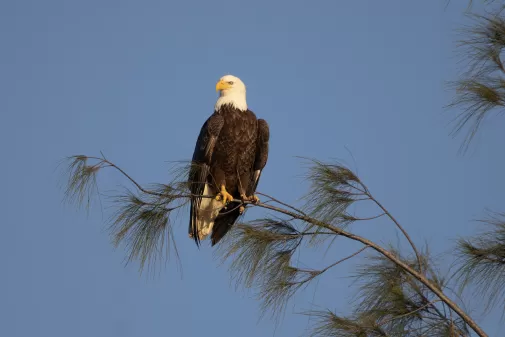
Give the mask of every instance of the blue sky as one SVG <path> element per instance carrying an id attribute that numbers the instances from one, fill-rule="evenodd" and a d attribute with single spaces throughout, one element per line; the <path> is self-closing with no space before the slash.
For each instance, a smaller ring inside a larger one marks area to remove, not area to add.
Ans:
<path id="1" fill-rule="evenodd" d="M 350 263 L 343 264 L 295 298 L 278 328 L 268 317 L 258 322 L 259 304 L 248 291 L 236 290 L 230 282 L 226 264 L 221 266 L 208 245 L 199 251 L 187 235 L 187 217 L 182 218 L 175 229 L 183 266 L 183 277 L 172 262 L 151 278 L 138 274 L 136 263 L 124 267 L 125 249 L 114 249 L 103 226 L 112 210 L 95 202 L 89 214 L 63 204 L 56 165 L 65 155 L 103 153 L 143 183 L 168 181 L 169 161 L 190 159 L 200 127 L 211 112 L 216 99 L 215 82 L 227 72 L 239 76 L 248 87 L 248 106 L 271 125 L 270 158 L 258 189 L 292 203 L 308 189 L 299 177 L 305 172 L 296 156 L 343 160 L 356 169 L 378 199 L 392 211 L 420 245 L 427 240 L 432 250 L 446 260 L 456 237 L 476 232 L 472 220 L 481 217 L 485 208 L 502 210 L 504 157 L 500 155 L 505 137 L 499 122 L 487 122 L 467 156 L 456 155 L 461 140 L 448 137 L 450 116 L 442 112 L 452 96 L 444 82 L 455 78 L 460 70 L 454 50 L 457 30 L 465 20 L 462 14 L 465 4 L 440 1 L 318 1 L 217 1 L 25 1 L 3 1 L 0 5 L 0 112 L 0 145 L 4 160 L 0 172 L 4 180 L 0 199 L 4 216 L 0 236 L 1 292 L 0 311 L 2 336 L 100 337 L 215 336 L 296 336 L 309 326 L 308 319 L 293 312 L 328 307 L 344 314 L 348 307 Z M 355 230 L 379 242 L 397 239 L 387 222 L 363 223 Z M 99 181 L 103 191 L 113 189 L 127 182 L 111 172 L 104 172 Z M 502 335 L 496 314 L 481 319 L 490 336 Z M 333 261 L 356 249 L 356 245 L 343 241 L 331 251 Z M 319 255 L 308 253 L 303 263 L 312 266 L 323 265 Z"/>

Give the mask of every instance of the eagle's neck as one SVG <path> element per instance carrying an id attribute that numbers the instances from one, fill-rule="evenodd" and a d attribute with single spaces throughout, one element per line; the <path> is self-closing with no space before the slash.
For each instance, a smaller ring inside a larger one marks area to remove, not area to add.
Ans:
<path id="1" fill-rule="evenodd" d="M 244 92 L 232 92 L 224 93 L 222 92 L 215 105 L 215 111 L 219 111 L 220 107 L 224 105 L 230 105 L 235 108 L 242 111 L 246 111 L 248 109 L 246 100 L 246 96 Z"/>

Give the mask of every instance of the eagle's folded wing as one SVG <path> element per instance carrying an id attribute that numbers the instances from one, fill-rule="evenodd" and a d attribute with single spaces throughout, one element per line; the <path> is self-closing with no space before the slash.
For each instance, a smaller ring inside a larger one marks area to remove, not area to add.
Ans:
<path id="1" fill-rule="evenodd" d="M 261 174 L 261 173 L 267 162 L 269 149 L 269 127 L 267 122 L 263 119 L 258 119 L 258 135 L 257 140 L 256 155 L 253 170 L 252 180 L 252 184 L 250 184 L 251 190 L 248 194 L 251 195 L 256 191 Z"/>
<path id="2" fill-rule="evenodd" d="M 224 118 L 220 115 L 214 112 L 203 125 L 196 143 L 188 178 L 189 188 L 192 195 L 191 202 L 190 213 L 189 234 L 193 237 L 197 244 L 199 244 L 199 240 L 197 224 L 197 210 L 200 206 L 202 201 L 202 195 L 206 186 L 210 170 L 210 165 L 213 151 L 222 127 L 224 123 Z"/>

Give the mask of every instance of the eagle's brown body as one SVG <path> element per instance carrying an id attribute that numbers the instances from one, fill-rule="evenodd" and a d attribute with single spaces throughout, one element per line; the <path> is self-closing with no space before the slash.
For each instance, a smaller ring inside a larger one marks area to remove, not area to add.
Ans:
<path id="1" fill-rule="evenodd" d="M 267 162 L 268 152 L 269 129 L 266 121 L 256 118 L 255 114 L 248 109 L 243 111 L 238 109 L 232 105 L 223 105 L 212 114 L 203 125 L 194 150 L 193 163 L 189 177 L 191 194 L 199 196 L 207 194 L 214 197 L 220 191 L 220 187 L 224 185 L 228 193 L 238 200 L 252 196 L 256 189 L 262 170 Z M 212 230 L 211 239 L 214 246 L 227 232 L 241 214 L 239 202 L 231 202 L 224 209 L 222 204 L 217 200 L 203 197 L 192 199 L 191 204 L 189 231 L 190 236 L 194 238 L 198 244 L 201 236 L 207 236 L 198 232 L 207 225 Z"/>

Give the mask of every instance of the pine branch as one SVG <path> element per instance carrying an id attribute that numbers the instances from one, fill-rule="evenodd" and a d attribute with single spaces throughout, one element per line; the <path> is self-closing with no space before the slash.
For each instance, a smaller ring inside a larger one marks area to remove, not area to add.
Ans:
<path id="1" fill-rule="evenodd" d="M 334 232 L 334 233 L 369 246 L 384 257 L 392 262 L 426 287 L 431 292 L 435 295 L 452 310 L 481 337 L 488 336 L 470 316 L 469 316 L 454 302 L 445 295 L 437 283 L 416 270 L 415 267 L 406 263 L 392 252 L 374 243 L 369 240 L 346 231 L 336 226 L 321 221 L 311 216 L 304 216 L 289 210 L 265 204 L 258 204 L 257 206 L 277 212 L 305 222 L 309 225 L 308 228 L 316 228 L 316 232 L 323 229 Z M 356 176 L 349 170 L 341 166 L 337 166 L 337 172 L 334 176 L 335 181 L 340 185 L 348 186 L 353 182 L 358 181 Z M 340 199 L 344 204 L 339 210 L 345 210 L 347 204 L 349 204 L 349 199 L 344 198 Z M 418 265 L 425 265 L 422 261 L 417 254 Z M 324 193 L 322 199 L 325 200 L 324 191 L 328 191 L 331 189 L 319 189 Z M 326 171 L 327 177 L 334 173 Z M 335 189 L 336 193 L 341 193 L 339 189 Z M 316 214 L 321 209 L 316 207 Z M 320 163 L 315 164 L 320 166 Z"/>
<path id="2" fill-rule="evenodd" d="M 467 324 L 481 337 L 487 337 L 487 335 L 473 319 L 467 314 L 453 301 L 444 294 L 435 283 L 431 281 L 422 274 L 396 257 L 393 253 L 367 239 L 322 222 L 311 217 L 297 215 L 291 211 L 269 205 L 259 204 L 256 206 L 268 209 L 273 210 L 278 212 L 306 222 L 318 227 L 327 229 L 339 235 L 369 246 L 383 256 L 396 264 L 424 285 L 459 316 Z"/>
<path id="3" fill-rule="evenodd" d="M 227 256 L 235 255 L 236 277 L 247 285 L 259 280 L 261 287 L 260 297 L 263 301 L 264 308 L 275 308 L 277 313 L 281 312 L 287 301 L 299 288 L 322 272 L 293 268 L 289 263 L 294 252 L 298 247 L 304 237 L 325 236 L 341 236 L 364 244 L 363 250 L 369 247 L 391 262 L 405 274 L 414 279 L 444 303 L 452 310 L 481 337 L 487 336 L 471 317 L 466 314 L 457 304 L 447 297 L 437 283 L 391 251 L 363 237 L 354 234 L 341 228 L 343 221 L 352 222 L 357 220 L 346 213 L 347 207 L 355 202 L 374 199 L 367 188 L 352 171 L 341 165 L 328 165 L 317 162 L 312 171 L 314 177 L 312 194 L 309 194 L 309 213 L 278 203 L 286 208 L 279 207 L 264 203 L 253 204 L 247 201 L 245 204 L 270 210 L 291 218 L 291 221 L 266 219 L 249 226 L 235 226 L 226 237 L 229 243 Z M 102 168 L 111 167 L 126 177 L 144 197 L 130 196 L 117 200 L 125 206 L 116 215 L 114 230 L 116 243 L 128 237 L 131 258 L 141 257 L 141 268 L 146 260 L 154 259 L 161 245 L 160 236 L 164 233 L 171 237 L 169 215 L 179 206 L 171 206 L 176 200 L 183 203 L 195 197 L 188 193 L 187 185 L 181 181 L 161 186 L 161 190 L 151 190 L 144 188 L 124 171 L 104 158 L 75 156 L 70 165 L 69 185 L 66 196 L 76 196 L 81 202 L 89 189 L 91 178 Z M 305 230 L 299 230 L 293 225 L 295 221 L 305 224 Z M 87 159 L 94 159 L 98 162 L 91 166 L 86 164 Z M 384 213 L 399 225 L 385 208 L 381 207 Z M 423 264 L 418 253 L 417 258 L 419 265 Z M 327 221 L 321 220 L 314 215 L 318 215 Z M 378 333 L 385 332 L 379 328 Z"/>
<path id="4" fill-rule="evenodd" d="M 427 286 L 411 275 L 405 270 L 383 256 L 372 256 L 366 264 L 359 266 L 355 279 L 361 284 L 354 302 L 358 303 L 356 307 L 356 314 L 366 314 L 375 319 L 374 324 L 380 327 L 390 335 L 400 335 L 409 330 L 409 336 L 414 335 L 414 331 L 420 335 L 432 335 L 425 332 L 451 322 L 450 318 L 438 309 L 435 303 L 444 303 L 438 298 L 434 298 L 432 293 Z M 431 280 L 437 275 L 429 262 L 429 258 L 426 252 L 422 255 L 427 277 Z M 392 247 L 388 250 L 405 263 L 413 268 L 417 264 L 416 259 L 405 259 Z M 465 335 L 466 328 L 464 324 L 457 329 Z M 437 286 L 442 292 L 445 288 L 443 282 Z"/>
<path id="5" fill-rule="evenodd" d="M 96 188 L 96 174 L 100 168 L 100 166 L 94 165 L 87 165 L 88 157 L 81 155 L 75 155 L 66 159 L 70 162 L 67 169 L 68 178 L 67 187 L 64 194 L 64 197 L 66 201 L 80 205 L 86 200 L 86 205 L 88 209 L 93 192 Z"/>
<path id="6" fill-rule="evenodd" d="M 359 178 L 351 171 L 342 165 L 337 164 L 333 165 L 325 164 L 316 160 L 311 160 L 312 164 L 309 168 L 309 172 L 307 176 L 311 184 L 310 192 L 304 196 L 306 203 L 305 208 L 308 215 L 321 221 L 334 226 L 345 227 L 354 221 L 354 217 L 347 213 L 347 209 L 354 203 L 367 199 L 366 193 L 362 188 Z M 308 223 L 309 229 L 315 224 Z"/>
<path id="7" fill-rule="evenodd" d="M 262 310 L 264 314 L 268 308 L 272 308 L 278 319 L 290 297 L 303 285 L 314 277 L 315 271 L 298 269 L 290 265 L 292 255 L 298 247 L 305 234 L 297 230 L 290 222 L 274 219 L 262 219 L 253 221 L 247 224 L 236 224 L 222 240 L 217 252 L 222 254 L 223 261 L 234 255 L 230 270 L 232 277 L 236 279 L 237 285 L 242 284 L 246 287 L 259 286 L 260 290 L 258 295 L 262 302 Z"/>
<path id="8" fill-rule="evenodd" d="M 89 201 L 96 190 L 96 175 L 101 169 L 111 168 L 122 174 L 136 189 L 135 193 L 128 189 L 124 194 L 114 197 L 113 201 L 117 206 L 117 210 L 110 219 L 109 231 L 113 242 L 116 247 L 125 241 L 128 252 L 127 264 L 136 258 L 140 263 L 139 269 L 142 271 L 146 265 L 152 266 L 154 262 L 166 252 L 166 257 L 170 258 L 169 251 L 173 250 L 179 264 L 180 261 L 172 230 L 172 218 L 176 212 L 187 204 L 188 200 L 180 197 L 187 194 L 184 186 L 177 182 L 169 184 L 157 184 L 151 189 L 144 188 L 121 168 L 103 157 L 81 156 L 68 157 L 69 162 L 68 171 L 68 182 L 65 194 L 66 199 L 79 205 L 86 201 L 89 208 Z"/>
<path id="9" fill-rule="evenodd" d="M 369 200 L 376 204 L 383 212 L 380 216 L 383 214 L 390 218 L 395 225 L 402 233 L 408 241 L 417 257 L 419 270 L 422 272 L 423 268 L 420 254 L 413 241 L 406 231 L 400 224 L 370 192 L 368 188 L 353 172 L 343 165 L 337 164 L 327 164 L 313 159 L 308 177 L 312 184 L 312 188 L 307 197 L 307 208 L 311 217 L 315 218 L 322 222 L 341 227 L 356 221 L 359 219 L 349 215 L 346 211 L 349 206 L 356 202 L 364 200 Z M 309 223 L 309 228 L 314 225 Z"/>
<path id="10" fill-rule="evenodd" d="M 129 252 L 127 263 L 139 258 L 141 271 L 148 262 L 151 266 L 158 257 L 162 255 L 166 244 L 167 259 L 169 257 L 168 253 L 172 247 L 179 262 L 179 256 L 173 235 L 170 216 L 172 212 L 186 205 L 186 201 L 172 207 L 167 206 L 175 201 L 170 198 L 164 196 L 146 200 L 131 192 L 126 194 L 115 199 L 118 206 L 117 212 L 111 218 L 111 223 L 109 227 L 110 234 L 116 247 L 120 245 L 122 242 L 126 242 L 126 247 Z"/>

